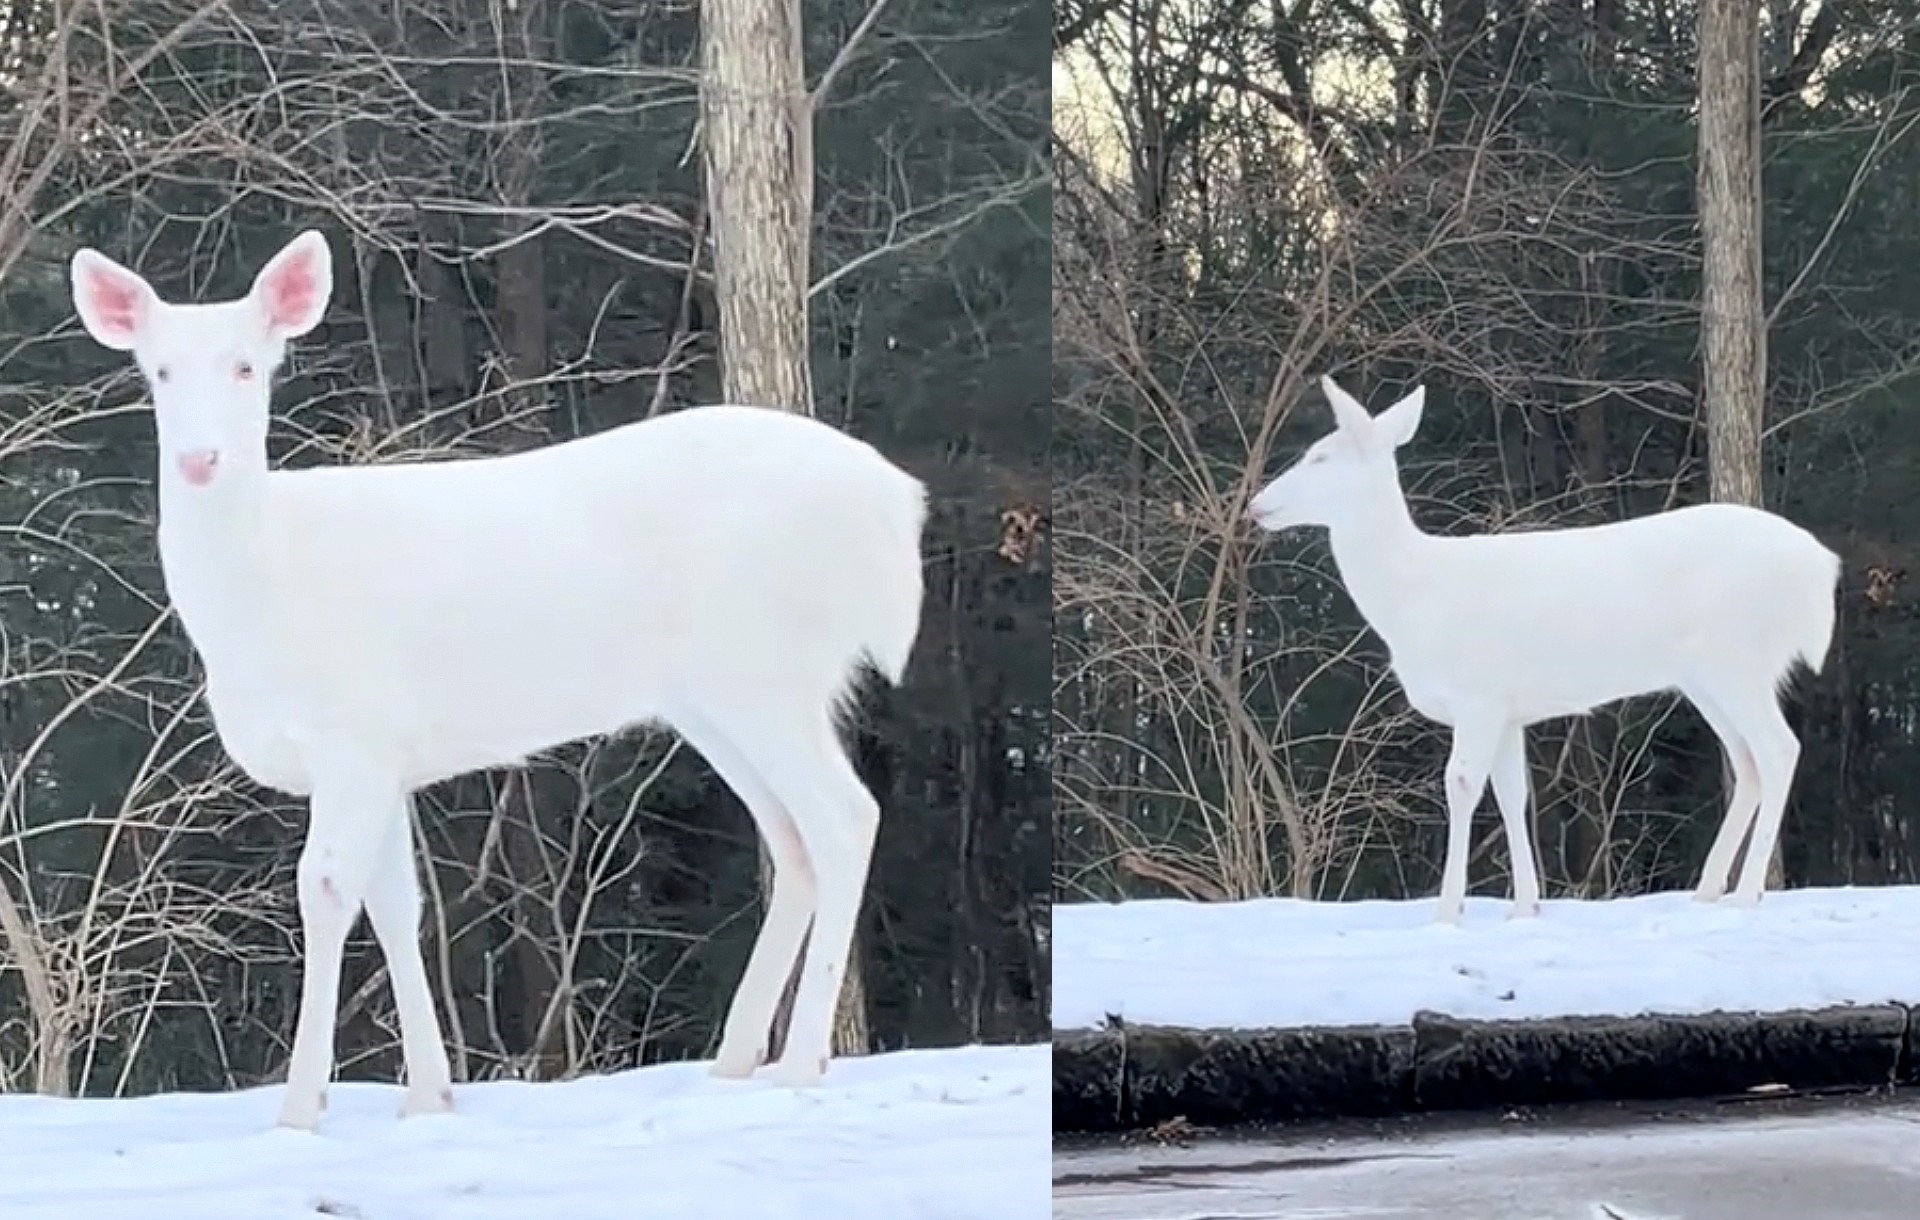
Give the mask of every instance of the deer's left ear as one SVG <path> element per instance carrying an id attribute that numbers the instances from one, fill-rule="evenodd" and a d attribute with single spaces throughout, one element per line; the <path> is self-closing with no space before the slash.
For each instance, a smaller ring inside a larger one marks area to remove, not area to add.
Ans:
<path id="1" fill-rule="evenodd" d="M 1377 433 L 1394 448 L 1399 448 L 1409 442 L 1417 432 L 1422 418 L 1425 391 L 1423 386 L 1417 386 L 1414 390 L 1375 418 L 1374 422 Z"/>

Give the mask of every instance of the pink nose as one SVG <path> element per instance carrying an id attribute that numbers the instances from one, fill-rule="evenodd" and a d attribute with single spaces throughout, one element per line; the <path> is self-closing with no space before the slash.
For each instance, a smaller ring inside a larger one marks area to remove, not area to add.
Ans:
<path id="1" fill-rule="evenodd" d="M 217 450 L 203 449 L 181 454 L 178 460 L 180 472 L 188 484 L 195 486 L 204 486 L 211 482 L 216 470 L 219 455 Z"/>

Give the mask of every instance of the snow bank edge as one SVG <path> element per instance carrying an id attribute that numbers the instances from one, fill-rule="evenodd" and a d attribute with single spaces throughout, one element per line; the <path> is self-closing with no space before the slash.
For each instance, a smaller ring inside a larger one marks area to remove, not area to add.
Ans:
<path id="1" fill-rule="evenodd" d="M 1776 1085 L 1795 1090 L 1870 1088 L 1920 1081 L 1914 1046 L 1920 1008 L 1889 1004 L 1780 1012 L 1486 1021 L 1419 1013 L 1410 1026 L 1368 1026 L 1313 1029 L 1215 1030 L 1122 1025 L 1095 1031 L 1055 1031 L 1053 1119 L 1056 1134 L 1137 1131 L 1177 1118 L 1202 1126 L 1599 1101 L 1662 1100 L 1724 1096 Z"/>

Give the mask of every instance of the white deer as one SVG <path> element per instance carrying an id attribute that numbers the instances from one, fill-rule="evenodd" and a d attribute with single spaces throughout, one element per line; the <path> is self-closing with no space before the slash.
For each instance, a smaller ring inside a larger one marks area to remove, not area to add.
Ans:
<path id="1" fill-rule="evenodd" d="M 305 954 L 301 997 L 280 1123 L 316 1127 L 330 1076 L 344 938 L 363 906 L 389 966 L 409 1084 L 403 1115 L 450 1109 L 450 1073 L 417 935 L 421 908 L 408 811 L 414 790 L 476 769 L 512 765 L 566 742 L 650 721 L 673 725 L 745 803 L 775 867 L 766 916 L 724 1023 L 713 1074 L 744 1078 L 764 1062 L 779 995 L 799 960 L 800 979 L 776 1083 L 805 1087 L 822 1079 L 879 814 L 839 740 L 837 718 L 866 666 L 899 682 L 921 619 L 925 487 L 865 444 L 801 415 L 736 405 L 687 409 L 512 457 L 269 471 L 269 386 L 290 342 L 319 324 L 331 294 L 330 250 L 319 232 L 306 231 L 271 258 L 242 299 L 193 305 L 163 302 L 142 277 L 88 248 L 71 260 L 73 300 L 87 331 L 105 347 L 132 353 L 151 391 L 159 440 L 159 547 L 166 589 L 206 669 L 207 697 L 222 746 L 252 780 L 311 801 L 310 822 L 296 875 Z"/>
<path id="2" fill-rule="evenodd" d="M 1541 720 L 1584 713 L 1631 695 L 1677 690 L 1698 708 L 1727 751 L 1736 778 L 1727 816 L 1710 850 L 1696 898 L 1711 902 L 1725 896 L 1735 853 L 1751 829 L 1752 839 L 1731 902 L 1743 906 L 1759 902 L 1800 750 L 1778 702 L 1797 663 L 1818 674 L 1832 637 L 1840 559 L 1808 532 L 1772 513 L 1730 504 L 1706 504 L 1594 527 L 1452 537 L 1427 535 L 1414 523 L 1400 484 L 1395 451 L 1416 435 L 1425 398 L 1422 386 L 1376 417 L 1329 378 L 1321 379 L 1338 426 L 1253 498 L 1247 512 L 1266 531 L 1325 525 L 1340 578 L 1366 621 L 1388 645 L 1392 668 L 1414 709 L 1453 730 L 1445 777 L 1449 832 L 1437 917 L 1457 923 L 1465 902 L 1471 819 L 1490 777 L 1512 857 L 1515 916 L 1537 915 L 1541 888 L 1529 832 L 1524 729 Z"/>

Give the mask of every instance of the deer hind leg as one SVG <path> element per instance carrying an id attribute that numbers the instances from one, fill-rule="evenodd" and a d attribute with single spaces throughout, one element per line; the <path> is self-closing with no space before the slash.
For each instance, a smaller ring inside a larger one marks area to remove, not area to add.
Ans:
<path id="1" fill-rule="evenodd" d="M 771 1028 L 782 992 L 793 972 L 814 916 L 817 894 L 816 878 L 797 827 L 787 809 L 733 741 L 706 716 L 688 715 L 676 721 L 684 735 L 746 807 L 766 845 L 772 868 L 772 883 L 763 923 L 729 1008 L 712 1073 L 721 1078 L 747 1078 L 766 1060 Z"/>
<path id="2" fill-rule="evenodd" d="M 1515 901 L 1511 913 L 1513 917 L 1530 918 L 1539 914 L 1541 891 L 1537 861 L 1531 838 L 1529 811 L 1529 781 L 1523 725 L 1511 724 L 1503 732 L 1491 772 L 1491 781 L 1507 839 L 1512 869 Z"/>
<path id="3" fill-rule="evenodd" d="M 833 1022 L 844 983 L 878 827 L 879 806 L 857 774 L 840 741 L 831 718 L 823 712 L 789 732 L 755 739 L 755 768 L 779 794 L 791 814 L 819 891 L 813 928 L 804 953 L 786 1045 L 775 1070 L 775 1080 L 790 1087 L 818 1084 L 830 1059 Z"/>
<path id="4" fill-rule="evenodd" d="M 1723 821 L 1710 848 L 1695 895 L 1696 901 L 1713 902 L 1725 896 L 1731 882 L 1734 857 L 1753 827 L 1760 809 L 1762 788 L 1755 755 L 1737 722 L 1719 701 L 1690 690 L 1685 693 L 1719 739 L 1726 753 L 1734 778 L 1733 789 Z"/>
<path id="5" fill-rule="evenodd" d="M 405 798 L 397 786 L 351 766 L 346 769 L 318 769 L 307 834 L 297 868 L 298 904 L 302 927 L 303 963 L 300 1003 L 279 1124 L 308 1131 L 317 1126 L 332 1070 L 339 987 L 345 938 L 358 916 Z"/>
<path id="6" fill-rule="evenodd" d="M 1737 883 L 1729 899 L 1734 906 L 1751 906 L 1760 902 L 1768 868 L 1776 845 L 1801 747 L 1779 706 L 1777 695 L 1770 685 L 1728 708 L 1750 747 L 1758 783 L 1759 796 L 1750 840 Z"/>
<path id="7" fill-rule="evenodd" d="M 401 1113 L 404 1117 L 450 1111 L 453 1104 L 450 1065 L 426 971 L 421 942 L 422 898 L 414 854 L 410 810 L 403 800 L 383 849 L 364 902 L 369 922 L 386 962 L 399 1022 L 408 1089 Z"/>
<path id="8" fill-rule="evenodd" d="M 1440 922 L 1457 923 L 1463 915 L 1471 840 L 1472 817 L 1484 793 L 1492 767 L 1499 753 L 1505 727 L 1499 719 L 1463 717 L 1454 729 L 1450 753 L 1444 773 L 1448 813 L 1448 837 L 1442 884 L 1436 915 Z"/>

